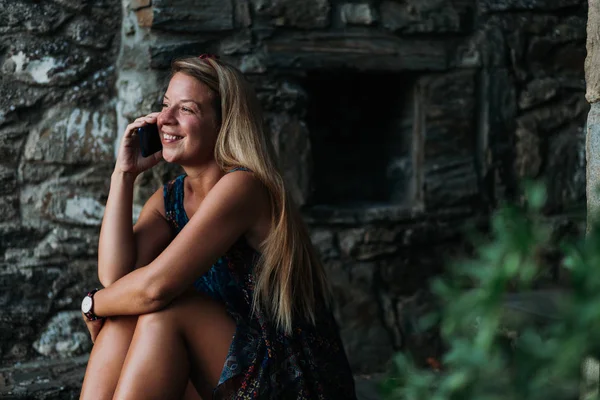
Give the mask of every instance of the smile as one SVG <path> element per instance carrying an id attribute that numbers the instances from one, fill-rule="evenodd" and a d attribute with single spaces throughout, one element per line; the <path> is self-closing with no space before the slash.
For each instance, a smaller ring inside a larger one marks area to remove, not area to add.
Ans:
<path id="1" fill-rule="evenodd" d="M 184 137 L 178 136 L 167 134 L 163 134 L 164 141 L 167 142 L 172 142 L 177 141 L 183 138 Z"/>

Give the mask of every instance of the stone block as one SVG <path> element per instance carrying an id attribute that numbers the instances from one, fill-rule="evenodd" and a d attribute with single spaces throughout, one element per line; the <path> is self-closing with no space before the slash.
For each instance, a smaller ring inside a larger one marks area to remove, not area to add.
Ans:
<path id="1" fill-rule="evenodd" d="M 583 2 L 580 0 L 477 0 L 481 11 L 486 12 L 511 11 L 536 10 L 539 11 L 553 11 L 571 7 L 580 6 Z"/>
<path id="2" fill-rule="evenodd" d="M 245 74 L 259 74 L 266 73 L 267 69 L 264 62 L 264 55 L 260 54 L 248 54 L 241 57 L 238 68 Z"/>
<path id="3" fill-rule="evenodd" d="M 280 35 L 275 39 L 266 40 L 267 65 L 274 68 L 315 69 L 326 69 L 347 68 L 372 71 L 425 70 L 444 70 L 448 68 L 451 50 L 446 44 L 439 41 L 423 39 L 401 39 L 396 36 L 369 31 L 370 32 L 326 32 L 298 33 L 286 35 Z"/>
<path id="4" fill-rule="evenodd" d="M 109 47 L 114 36 L 115 36 L 115 32 L 105 32 L 102 26 L 84 16 L 79 16 L 70 21 L 66 29 L 65 33 L 73 42 L 83 46 L 99 49 L 105 49 Z"/>
<path id="5" fill-rule="evenodd" d="M 574 93 L 570 95 L 563 97 L 559 100 L 548 105 L 539 107 L 523 114 L 518 118 L 517 122 L 518 126 L 525 128 L 539 135 L 551 135 L 557 132 L 562 126 L 573 122 L 578 124 L 583 125 L 589 106 L 586 101 L 583 93 Z"/>
<path id="6" fill-rule="evenodd" d="M 250 11 L 250 5 L 248 0 L 234 0 L 235 2 L 234 20 L 237 27 L 247 28 L 252 25 L 252 19 Z"/>
<path id="7" fill-rule="evenodd" d="M 28 135 L 27 128 L 23 125 L 18 126 L 10 126 L 0 130 L 0 159 L 8 165 L 16 165 L 21 155 L 22 145 Z"/>
<path id="8" fill-rule="evenodd" d="M 593 103 L 589 113 L 586 127 L 586 151 L 585 151 L 587 163 L 586 165 L 587 177 L 586 189 L 587 195 L 588 222 L 596 222 L 600 216 L 600 103 Z"/>
<path id="9" fill-rule="evenodd" d="M 535 37 L 530 40 L 525 60 L 531 75 L 535 77 L 544 76 L 580 77 L 584 76 L 584 65 L 586 56 L 586 52 L 583 46 L 576 46 L 571 43 L 560 43 L 555 39 L 551 37 Z"/>
<path id="10" fill-rule="evenodd" d="M 77 190 L 64 188 L 48 187 L 40 193 L 32 193 L 32 189 L 22 190 L 21 197 L 21 202 L 23 206 L 23 211 L 24 225 L 31 226 L 53 226 L 47 222 L 51 221 L 78 226 L 82 226 L 99 227 L 101 223 L 104 212 L 104 203 L 100 201 L 101 195 L 84 190 Z"/>
<path id="11" fill-rule="evenodd" d="M 576 205 L 584 205 L 586 200 L 586 175 L 585 134 L 581 123 L 568 126 L 559 133 L 548 139 L 547 152 L 546 156 L 547 164 L 544 172 L 544 176 L 547 187 L 548 198 L 546 208 L 549 212 L 558 213 L 566 209 L 574 209 Z"/>
<path id="12" fill-rule="evenodd" d="M 153 11 L 153 17 L 152 28 L 166 31 L 187 32 L 199 32 L 222 31 L 232 30 L 234 28 L 233 21 L 233 16 L 234 12 L 232 0 L 185 0 L 181 1 L 169 0 L 154 0 L 152 9 Z"/>
<path id="13" fill-rule="evenodd" d="M 35 106 L 39 106 L 41 102 L 48 94 L 48 88 L 31 86 L 21 82 L 11 79 L 0 80 L 0 92 L 3 94 L 0 98 L 0 114 L 4 115 L 7 122 L 20 112 L 23 112 Z M 22 132 L 27 130 L 25 122 L 20 120 L 18 123 L 14 123 L 4 129 L 11 133 L 11 137 L 16 134 L 15 131 L 17 129 Z M 2 71 L 8 76 L 14 72 L 14 68 Z M 9 64 L 14 64 L 11 66 L 15 67 L 17 66 L 10 61 L 4 63 L 5 68 Z M 0 141 L 5 135 L 3 129 L 0 133 Z M 0 122 L 0 126 L 3 126 L 2 122 Z"/>
<path id="14" fill-rule="evenodd" d="M 373 25 L 378 19 L 377 11 L 368 3 L 361 3 L 355 4 L 351 3 L 341 4 L 340 13 L 340 19 L 343 24 L 352 25 Z"/>
<path id="15" fill-rule="evenodd" d="M 145 28 L 148 28 L 153 26 L 153 19 L 154 17 L 152 8 L 144 8 L 135 11 L 136 18 L 138 22 L 138 26 Z"/>
<path id="16" fill-rule="evenodd" d="M 515 188 L 515 179 L 513 175 L 512 154 L 514 144 L 512 140 L 516 128 L 517 108 L 517 93 L 515 79 L 510 68 L 491 68 L 484 71 L 481 75 L 481 98 L 482 130 L 480 134 L 480 152 L 485 155 L 481 163 L 481 175 L 493 180 L 490 186 L 490 191 L 486 195 L 491 200 L 505 192 L 512 192 Z"/>
<path id="17" fill-rule="evenodd" d="M 20 0 L 0 2 L 0 34 L 6 34 L 20 32 L 24 31 L 39 34 L 46 34 L 56 30 L 73 14 L 50 2 L 42 2 L 34 7 L 28 2 Z"/>
<path id="18" fill-rule="evenodd" d="M 92 110 L 68 107 L 56 107 L 47 111 L 44 117 L 37 127 L 32 130 L 25 148 L 25 161 L 40 161 L 73 164 L 96 162 L 112 162 L 114 158 L 114 147 L 116 120 L 113 107 L 106 107 L 102 109 Z"/>
<path id="19" fill-rule="evenodd" d="M 89 354 L 66 359 L 40 359 L 27 362 L 6 365 L 0 368 L 0 375 L 4 377 L 6 384 L 4 388 L 0 387 L 0 397 L 10 400 L 15 399 L 75 399 L 79 397 L 87 362 Z"/>
<path id="20" fill-rule="evenodd" d="M 402 238 L 404 228 L 369 227 L 367 228 L 357 228 L 346 230 L 342 230 L 337 233 L 342 256 L 359 261 L 370 261 L 385 258 L 398 252 L 403 243 Z"/>
<path id="21" fill-rule="evenodd" d="M 519 107 L 524 110 L 526 110 L 538 105 L 542 104 L 555 98 L 558 94 L 560 86 L 560 82 L 556 79 L 552 78 L 541 78 L 529 82 L 526 87 L 521 93 L 519 97 Z"/>
<path id="22" fill-rule="evenodd" d="M 542 164 L 545 158 L 543 154 L 542 145 L 542 141 L 535 133 L 530 130 L 521 127 L 516 129 L 515 140 L 516 138 L 515 148 L 515 163 L 514 167 L 517 177 L 521 179 L 537 179 L 540 173 Z"/>
<path id="23" fill-rule="evenodd" d="M 100 232 L 96 229 L 84 229 L 76 227 L 68 227 L 58 226 L 51 231 L 44 239 L 37 244 L 33 250 L 33 256 L 39 259 L 51 259 L 59 257 L 64 257 L 68 259 L 84 259 L 87 257 L 93 257 L 97 255 L 97 246 Z"/>
<path id="24" fill-rule="evenodd" d="M 12 194 L 16 191 L 17 187 L 17 170 L 16 165 L 10 165 L 0 164 L 0 195 Z"/>
<path id="25" fill-rule="evenodd" d="M 224 38 L 219 41 L 219 49 L 216 53 L 225 55 L 244 54 L 249 53 L 252 49 L 252 36 L 250 30 L 242 30 L 237 32 L 230 36 Z"/>
<path id="26" fill-rule="evenodd" d="M 328 0 L 306 0 L 301 2 L 294 0 L 250 0 L 253 4 L 255 14 L 257 19 L 267 19 L 271 25 L 294 28 L 311 29 L 317 29 L 329 27 L 330 22 L 330 15 L 331 7 Z"/>
<path id="27" fill-rule="evenodd" d="M 140 9 L 145 7 L 149 7 L 151 4 L 151 0 L 129 0 L 129 5 L 130 9 L 136 11 Z"/>
<path id="28" fill-rule="evenodd" d="M 339 251 L 336 245 L 336 236 L 333 230 L 321 228 L 310 228 L 310 234 L 311 240 L 318 252 L 321 260 L 325 260 L 334 259 L 339 257 Z"/>
<path id="29" fill-rule="evenodd" d="M 71 9 L 76 11 L 80 11 L 89 5 L 90 0 L 53 0 L 54 2 L 63 6 L 66 8 Z"/>
<path id="30" fill-rule="evenodd" d="M 423 128 L 421 135 L 423 165 L 416 168 L 423 168 L 423 184 L 424 198 L 427 209 L 471 203 L 478 192 L 478 176 L 475 164 L 477 155 L 477 132 L 473 123 L 476 118 L 475 72 L 471 69 L 437 76 L 424 77 L 419 84 L 422 112 Z M 452 103 L 446 100 L 453 99 Z"/>
<path id="31" fill-rule="evenodd" d="M 504 32 L 511 62 L 518 80 L 525 82 L 531 79 L 531 77 L 542 78 L 550 76 L 573 77 L 581 77 L 583 73 L 583 67 L 585 56 L 583 45 L 585 38 L 585 18 L 578 15 L 569 15 L 561 17 L 550 15 L 539 15 L 535 13 L 526 13 L 512 14 L 508 13 L 491 17 L 496 25 L 500 26 Z"/>
<path id="32" fill-rule="evenodd" d="M 179 40 L 175 42 L 169 41 L 164 41 L 159 39 L 154 44 L 150 45 L 150 58 L 151 56 L 150 67 L 158 69 L 166 69 L 170 68 L 171 62 L 175 59 L 181 57 L 198 55 L 209 52 L 210 39 L 191 41 L 187 41 Z"/>
<path id="33" fill-rule="evenodd" d="M 42 333 L 39 336 L 33 343 L 34 349 L 40 354 L 47 357 L 69 358 L 74 356 L 86 354 L 91 348 L 92 344 L 87 330 L 83 322 L 81 312 L 79 311 L 62 311 L 53 316 L 43 329 Z"/>
<path id="34" fill-rule="evenodd" d="M 2 215 L 2 220 L 5 221 L 17 220 L 19 217 L 19 197 L 11 193 L 6 193 L 0 197 L 0 215 Z"/>
<path id="35" fill-rule="evenodd" d="M 388 1 L 382 2 L 380 6 L 381 24 L 387 29 L 393 32 L 405 34 L 430 33 L 442 33 L 459 32 L 464 31 L 470 28 L 470 17 L 474 12 L 474 1 L 450 2 L 443 0 L 409 0 L 404 2 Z"/>
<path id="36" fill-rule="evenodd" d="M 600 0 L 590 0 L 588 4 L 587 42 L 586 46 L 587 50 L 587 56 L 585 60 L 585 78 L 587 86 L 586 98 L 591 104 L 600 100 L 600 69 L 596 66 L 600 65 Z"/>
<path id="37" fill-rule="evenodd" d="M 9 77 L 28 84 L 47 86 L 59 86 L 72 84 L 90 72 L 103 61 L 87 50 L 76 46 L 61 38 L 54 38 L 32 39 L 28 38 L 13 42 L 4 61 L 2 68 Z"/>
<path id="38" fill-rule="evenodd" d="M 506 61 L 509 57 L 506 51 L 507 47 L 504 35 L 498 21 L 493 18 L 490 18 L 481 24 L 476 32 L 468 37 L 468 39 L 459 44 L 456 54 L 455 66 L 463 68 L 473 68 L 482 66 L 489 67 L 499 67 L 505 65 Z"/>
<path id="39" fill-rule="evenodd" d="M 380 311 L 374 294 L 375 290 L 373 280 L 377 267 L 371 263 L 366 263 L 351 265 L 343 265 L 338 262 L 328 262 L 325 267 L 330 280 L 335 303 L 335 315 L 339 325 L 341 337 L 353 372 L 358 374 L 383 371 L 392 354 L 391 350 L 392 346 L 390 336 L 379 317 Z"/>

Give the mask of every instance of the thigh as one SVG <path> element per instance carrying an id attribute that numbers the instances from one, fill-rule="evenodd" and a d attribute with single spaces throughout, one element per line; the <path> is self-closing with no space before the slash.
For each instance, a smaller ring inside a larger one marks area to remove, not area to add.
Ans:
<path id="1" fill-rule="evenodd" d="M 236 328 L 234 320 L 229 316 L 224 305 L 205 294 L 194 290 L 190 290 L 183 294 L 162 311 L 155 313 L 154 317 L 166 318 L 168 323 L 173 325 L 184 340 L 188 351 L 191 371 L 190 378 L 201 394 L 205 393 L 207 386 L 211 390 L 217 386 Z"/>

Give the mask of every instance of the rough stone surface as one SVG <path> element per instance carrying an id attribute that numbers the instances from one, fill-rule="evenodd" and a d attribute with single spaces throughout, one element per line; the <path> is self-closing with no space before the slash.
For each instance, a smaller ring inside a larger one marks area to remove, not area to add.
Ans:
<path id="1" fill-rule="evenodd" d="M 293 199 L 300 204 L 314 242 L 329 272 L 335 297 L 335 310 L 348 356 L 356 374 L 360 399 L 376 399 L 376 382 L 395 351 L 408 351 L 420 360 L 441 354 L 441 342 L 435 334 L 420 331 L 416 321 L 432 307 L 429 283 L 450 262 L 469 251 L 462 229 L 465 223 L 482 225 L 498 202 L 518 197 L 520 177 L 537 177 L 548 182 L 548 211 L 556 220 L 556 230 L 582 223 L 569 216 L 585 207 L 585 160 L 588 156 L 588 201 L 592 210 L 600 203 L 590 192 L 597 181 L 594 170 L 598 111 L 592 108 L 587 129 L 583 129 L 589 108 L 584 97 L 587 78 L 588 100 L 596 101 L 593 67 L 584 78 L 587 6 L 583 0 L 408 0 L 404 1 L 188 0 L 56 0 L 41 2 L 18 0 L 0 3 L 0 238 L 0 398 L 77 399 L 87 355 L 85 329 L 77 314 L 82 292 L 97 286 L 96 262 L 98 236 L 119 136 L 131 120 L 158 109 L 172 57 L 211 52 L 241 68 L 256 88 Z M 134 194 L 134 222 L 145 200 L 166 181 L 183 172 L 177 167 L 163 162 L 137 179 Z M 588 66 L 594 64 L 596 32 L 588 32 Z M 589 17 L 596 18 L 597 0 L 589 4 Z"/>
<path id="2" fill-rule="evenodd" d="M 2 69 L 12 74 L 16 80 L 29 84 L 55 86 L 73 84 L 100 63 L 86 50 L 72 45 L 67 40 L 45 39 L 16 42 L 9 50 Z"/>
<path id="3" fill-rule="evenodd" d="M 403 1 L 405 2 L 387 1 L 382 2 L 380 8 L 381 22 L 385 28 L 394 32 L 399 32 L 405 34 L 428 33 L 458 32 L 467 29 L 469 17 L 474 11 L 474 6 L 473 1 L 450 2 L 443 0 L 430 0 L 426 1 L 416 0 Z"/>
<path id="4" fill-rule="evenodd" d="M 65 358 L 85 354 L 90 350 L 92 344 L 86 329 L 82 322 L 81 312 L 75 311 L 64 311 L 57 314 L 51 319 L 38 339 L 33 344 L 34 349 L 43 356 L 56 356 L 60 358 Z"/>
<path id="5" fill-rule="evenodd" d="M 597 102 L 600 98 L 600 72 L 596 66 L 600 64 L 600 25 L 596 23 L 589 23 L 587 26 L 587 56 L 585 60 L 585 77 L 587 85 L 586 98 L 590 103 Z M 600 21 L 600 0 L 589 0 L 588 19 L 590 21 Z"/>
<path id="6" fill-rule="evenodd" d="M 581 0 L 478 0 L 479 5 L 481 10 L 485 12 L 510 11 L 531 10 L 552 11 L 572 7 L 581 6 L 584 2 Z"/>
<path id="7" fill-rule="evenodd" d="M 198 32 L 221 31 L 233 29 L 233 7 L 232 0 L 154 0 L 152 9 L 153 13 L 153 18 L 152 27 L 155 29 L 180 32 Z"/>
<path id="8" fill-rule="evenodd" d="M 13 1 L 7 1 L 0 3 L 0 33 L 5 34 L 25 31 L 38 34 L 51 32 L 57 29 L 71 16 L 70 12 L 49 2 L 44 2 L 33 8 L 30 3 L 24 1 L 17 0 Z"/>
<path id="9" fill-rule="evenodd" d="M 475 127 L 471 121 L 475 120 L 474 88 L 475 76 L 473 71 L 466 70 L 458 73 L 445 74 L 431 79 L 426 78 L 421 84 L 424 132 L 423 158 L 424 162 L 424 198 L 427 208 L 434 208 L 474 201 L 478 191 L 478 180 L 475 162 L 477 156 Z M 445 101 L 449 97 L 453 98 L 452 102 Z"/>
<path id="10" fill-rule="evenodd" d="M 300 2 L 293 0 L 251 0 L 253 5 L 255 14 L 258 19 L 266 20 L 266 23 L 277 26 L 287 26 L 306 29 L 313 29 L 326 28 L 330 23 L 330 15 L 331 7 L 328 0 L 308 0 Z"/>
<path id="11" fill-rule="evenodd" d="M 587 199 L 588 221 L 596 220 L 600 211 L 600 196 L 598 195 L 600 186 L 600 103 L 592 103 L 588 117 L 586 130 L 586 155 L 587 165 L 586 169 L 587 179 Z"/>
<path id="12" fill-rule="evenodd" d="M 269 66 L 299 69 L 316 69 L 357 68 L 363 70 L 441 70 L 447 68 L 448 60 L 447 47 L 440 43 L 429 40 L 409 40 L 401 39 L 395 36 L 376 33 L 351 33 L 343 34 L 335 32 L 329 33 L 294 34 L 289 37 L 281 36 L 273 40 L 266 41 L 266 46 Z"/>
<path id="13" fill-rule="evenodd" d="M 371 5 L 367 3 L 362 3 L 356 4 L 348 3 L 342 5 L 340 11 L 340 18 L 342 23 L 350 25 L 371 25 L 376 22 L 378 18 L 377 13 Z"/>
<path id="14" fill-rule="evenodd" d="M 108 107 L 103 110 L 91 110 L 69 107 L 63 108 L 55 108 L 48 110 L 39 126 L 33 129 L 25 149 L 25 160 L 30 161 L 39 161 L 65 163 L 80 163 L 104 161 L 112 161 L 114 157 L 115 122 L 114 109 Z"/>
<path id="15" fill-rule="evenodd" d="M 113 33 L 104 32 L 100 25 L 83 16 L 79 16 L 69 23 L 66 29 L 67 36 L 76 43 L 82 46 L 87 46 L 100 49 L 104 49 L 108 47 L 113 36 Z"/>

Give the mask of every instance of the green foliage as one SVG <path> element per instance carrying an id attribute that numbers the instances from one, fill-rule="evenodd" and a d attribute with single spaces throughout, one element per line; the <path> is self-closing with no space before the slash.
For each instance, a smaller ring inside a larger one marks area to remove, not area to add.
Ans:
<path id="1" fill-rule="evenodd" d="M 533 284 L 543 268 L 541 255 L 550 245 L 551 228 L 540 213 L 546 198 L 543 186 L 531 184 L 525 190 L 525 207 L 505 206 L 492 217 L 490 239 L 475 244 L 475 254 L 471 259 L 451 265 L 448 277 L 437 279 L 431 287 L 442 305 L 437 316 L 426 316 L 429 325 L 434 317 L 447 350 L 441 359 L 439 369 L 419 367 L 407 354 L 396 354 L 391 371 L 381 387 L 387 400 L 492 400 L 501 399 L 530 400 L 579 399 L 582 361 L 587 357 L 600 355 L 600 233 L 594 227 L 586 237 L 558 244 L 562 251 L 564 268 L 569 270 L 571 282 L 567 291 L 533 291 Z"/>

